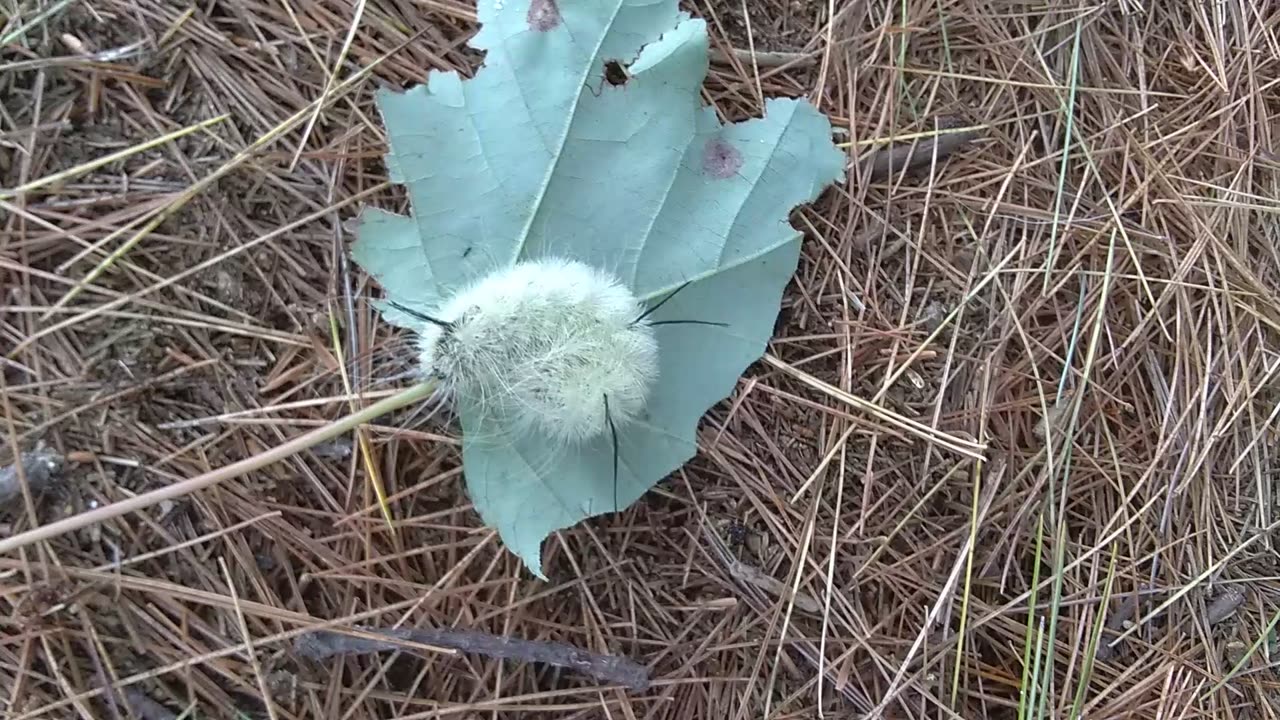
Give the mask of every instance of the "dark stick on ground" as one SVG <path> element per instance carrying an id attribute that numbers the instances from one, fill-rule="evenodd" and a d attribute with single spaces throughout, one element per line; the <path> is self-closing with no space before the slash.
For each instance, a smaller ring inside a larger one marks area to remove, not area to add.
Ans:
<path id="1" fill-rule="evenodd" d="M 534 641 L 498 636 L 476 631 L 452 629 L 360 629 L 364 632 L 378 634 L 395 640 L 454 649 L 464 652 L 511 660 L 542 663 L 570 669 L 604 682 L 621 685 L 642 692 L 649 687 L 649 672 L 647 668 L 625 657 L 594 653 L 559 642 Z M 297 653 L 310 659 L 319 660 L 338 655 L 360 654 L 407 648 L 393 641 L 384 642 L 327 631 L 317 631 L 299 637 L 294 647 Z"/>
<path id="2" fill-rule="evenodd" d="M 59 474 L 63 466 L 63 456 L 51 448 L 41 446 L 23 455 L 18 462 L 0 468 L 0 507 L 14 498 L 21 497 L 22 492 L 21 477 L 24 476 L 31 493 L 37 493 L 45 489 Z M 20 462 L 22 473 L 18 472 Z"/>
<path id="3" fill-rule="evenodd" d="M 909 171 L 927 166 L 933 162 L 936 146 L 936 155 L 939 162 L 982 135 L 979 130 L 945 132 L 931 138 L 923 138 L 913 142 L 898 144 L 875 151 L 866 161 L 865 169 L 870 182 L 879 181 L 905 169 Z M 942 129 L 958 127 L 958 122 L 949 120 L 939 123 Z"/>

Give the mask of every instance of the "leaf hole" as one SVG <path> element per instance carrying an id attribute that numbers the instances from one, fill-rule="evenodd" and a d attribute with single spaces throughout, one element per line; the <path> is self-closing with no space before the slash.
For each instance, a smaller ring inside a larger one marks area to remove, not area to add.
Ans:
<path id="1" fill-rule="evenodd" d="M 615 58 L 604 62 L 604 79 L 610 85 L 616 87 L 621 86 L 626 84 L 630 77 L 623 63 Z"/>

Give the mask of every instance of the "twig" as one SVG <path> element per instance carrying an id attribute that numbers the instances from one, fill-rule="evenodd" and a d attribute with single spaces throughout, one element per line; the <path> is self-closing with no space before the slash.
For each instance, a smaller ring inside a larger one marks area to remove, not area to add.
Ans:
<path id="1" fill-rule="evenodd" d="M 576 671 L 595 679 L 641 691 L 649 689 L 649 669 L 626 657 L 594 653 L 563 643 L 544 641 L 533 641 L 495 635 L 477 631 L 453 629 L 362 629 L 365 632 L 380 635 L 399 641 L 450 648 L 465 652 L 518 661 L 543 663 Z M 361 654 L 390 650 L 405 649 L 397 642 L 376 640 L 327 631 L 318 631 L 298 637 L 293 648 L 299 654 L 312 660 L 321 660 L 338 655 Z"/>
<path id="2" fill-rule="evenodd" d="M 228 119 L 231 114 L 225 113 L 219 116 L 193 124 L 157 138 L 131 146 L 122 150 L 102 156 L 68 169 L 53 173 L 10 189 L 0 189 L 0 199 L 8 199 L 20 196 L 31 191 L 75 177 L 164 144 L 178 139 L 184 136 L 204 129 Z M 84 282 L 91 282 L 92 278 Z"/>
<path id="3" fill-rule="evenodd" d="M 52 16 L 61 11 L 74 0 L 60 0 L 35 14 L 29 19 L 0 38 L 0 46 L 6 46 L 23 38 L 28 31 L 33 29 Z"/>
<path id="4" fill-rule="evenodd" d="M 913 170 L 932 163 L 935 151 L 939 162 L 980 136 L 982 130 L 973 128 L 942 130 L 935 136 L 921 139 L 912 143 L 874 151 L 864 166 L 871 182 L 882 180 L 902 170 Z M 943 122 L 944 127 L 954 122 Z"/>
<path id="5" fill-rule="evenodd" d="M 61 454 L 48 447 L 38 446 L 35 450 L 22 456 L 19 461 L 0 469 L 0 506 L 22 493 L 18 464 L 20 463 L 29 488 L 34 493 L 42 491 L 58 476 L 63 466 L 64 459 Z"/>
<path id="6" fill-rule="evenodd" d="M 0 553 L 9 552 L 33 543 L 49 539 L 130 513 L 148 508 L 164 500 L 180 497 L 262 468 L 349 432 L 354 428 L 371 421 L 384 414 L 427 398 L 436 388 L 433 382 L 427 381 L 415 385 L 390 397 L 261 453 L 201 475 L 139 495 L 50 523 L 0 540 Z"/>
<path id="7" fill-rule="evenodd" d="M 747 49 L 733 48 L 729 52 L 716 48 L 710 51 L 711 62 L 718 64 L 729 64 L 735 59 L 743 64 L 750 65 L 754 62 L 755 66 L 761 68 L 775 68 L 790 65 L 809 65 L 815 60 L 815 54 L 806 52 L 760 51 L 753 52 Z"/>

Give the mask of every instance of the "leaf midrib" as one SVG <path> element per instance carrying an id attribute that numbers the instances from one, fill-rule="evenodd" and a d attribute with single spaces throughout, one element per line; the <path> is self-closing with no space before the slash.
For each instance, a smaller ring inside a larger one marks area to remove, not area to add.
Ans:
<path id="1" fill-rule="evenodd" d="M 613 11 L 579 79 L 577 90 L 567 122 L 555 146 L 555 150 L 532 205 L 532 211 L 528 214 L 525 224 L 518 237 L 511 259 L 511 264 L 518 262 L 523 255 L 535 220 L 540 214 L 547 191 L 558 167 L 558 163 L 563 156 L 568 137 L 578 118 L 578 111 L 587 87 L 587 80 L 599 57 L 605 40 L 610 34 L 621 10 L 626 0 L 616 0 Z"/>

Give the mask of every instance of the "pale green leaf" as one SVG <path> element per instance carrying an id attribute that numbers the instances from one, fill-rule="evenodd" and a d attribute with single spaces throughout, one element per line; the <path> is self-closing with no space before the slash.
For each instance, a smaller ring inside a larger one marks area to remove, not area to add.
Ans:
<path id="1" fill-rule="evenodd" d="M 405 306 L 427 313 L 440 300 L 432 280 L 432 273 L 423 248 L 423 239 L 413 219 L 374 208 L 365 208 L 360 216 L 359 239 L 352 251 L 353 258 L 384 287 L 389 297 Z M 380 301 L 377 306 L 387 321 L 400 327 L 416 329 L 421 322 Z"/>
<path id="2" fill-rule="evenodd" d="M 798 254 L 799 236 L 788 222 L 788 212 L 843 176 L 845 157 L 832 145 L 829 121 L 803 100 L 768 100 L 763 118 L 726 126 L 699 99 L 708 58 L 705 22 L 683 16 L 673 0 L 480 0 L 481 29 L 471 44 L 487 51 L 486 64 L 470 81 L 439 71 L 406 93 L 382 92 L 377 96 L 390 144 L 388 163 L 392 177 L 405 184 L 413 207 L 412 218 L 368 210 L 362 217 L 354 257 L 382 283 L 389 298 L 424 311 L 479 274 L 529 258 L 565 255 L 613 271 L 650 303 L 691 281 L 657 318 L 725 322 L 728 328 L 673 324 L 659 328 L 661 376 L 645 420 L 619 429 L 619 481 L 615 499 L 612 443 L 608 438 L 554 453 L 537 437 L 518 437 L 463 414 L 464 474 L 477 510 L 534 572 L 541 576 L 540 544 L 548 534 L 591 516 L 625 507 L 694 454 L 697 421 L 707 409 L 730 394 L 739 376 L 764 350 Z M 628 81 L 615 87 L 605 79 L 605 65 L 615 59 L 628 67 Z M 391 312 L 388 321 L 412 327 L 406 316 Z"/>

